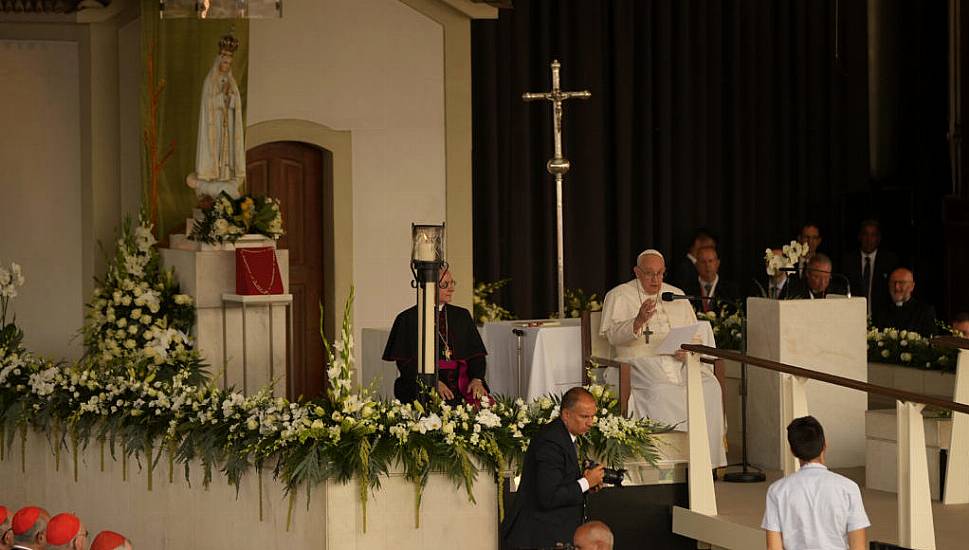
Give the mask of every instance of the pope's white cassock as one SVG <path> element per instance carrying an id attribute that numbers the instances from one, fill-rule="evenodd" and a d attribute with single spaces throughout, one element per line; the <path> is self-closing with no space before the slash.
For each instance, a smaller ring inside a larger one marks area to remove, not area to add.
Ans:
<path id="1" fill-rule="evenodd" d="M 686 364 L 671 355 L 660 355 L 655 352 L 673 327 L 687 326 L 697 323 L 696 315 L 688 300 L 665 302 L 657 295 L 647 295 L 637 278 L 614 288 L 606 294 L 603 304 L 600 332 L 615 347 L 616 359 L 632 365 L 629 410 L 634 417 L 646 417 L 676 426 L 677 430 L 687 431 Z M 721 388 L 711 368 L 704 364 L 702 369 L 702 383 L 710 442 L 711 464 L 715 467 L 727 465 L 724 444 L 724 425 Z M 651 332 L 648 344 L 641 328 L 637 334 L 632 327 L 643 301 L 648 298 L 656 301 L 656 309 L 646 326 Z M 715 346 L 713 332 L 708 323 L 703 323 L 700 335 L 704 345 Z M 684 293 L 679 288 L 663 283 L 660 292 Z"/>

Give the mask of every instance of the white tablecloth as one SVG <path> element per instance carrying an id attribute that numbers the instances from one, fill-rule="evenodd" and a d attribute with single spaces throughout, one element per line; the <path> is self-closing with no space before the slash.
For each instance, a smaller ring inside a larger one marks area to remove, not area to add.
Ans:
<path id="1" fill-rule="evenodd" d="M 579 319 L 566 319 L 557 325 L 532 327 L 522 326 L 523 321 L 507 321 L 487 323 L 479 329 L 488 353 L 487 362 L 487 381 L 493 393 L 507 396 L 520 397 L 530 400 L 549 393 L 562 394 L 570 388 L 581 384 L 581 337 Z M 521 382 L 519 387 L 518 356 L 518 338 L 513 332 L 514 328 L 523 330 Z"/>

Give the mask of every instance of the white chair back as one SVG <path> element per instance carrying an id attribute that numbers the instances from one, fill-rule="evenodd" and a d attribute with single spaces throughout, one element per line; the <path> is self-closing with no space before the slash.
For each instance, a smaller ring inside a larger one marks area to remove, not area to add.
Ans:
<path id="1" fill-rule="evenodd" d="M 601 316 L 602 311 L 591 311 L 590 314 L 591 356 L 600 357 L 608 359 L 615 359 L 615 350 L 606 337 L 600 335 Z"/>

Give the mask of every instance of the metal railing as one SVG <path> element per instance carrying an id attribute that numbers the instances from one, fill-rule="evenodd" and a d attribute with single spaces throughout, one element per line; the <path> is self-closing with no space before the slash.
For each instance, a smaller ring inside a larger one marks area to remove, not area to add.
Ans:
<path id="1" fill-rule="evenodd" d="M 895 399 L 897 416 L 898 494 L 898 523 L 899 543 L 910 548 L 936 549 L 922 410 L 927 405 L 952 411 L 953 419 L 943 500 L 945 504 L 969 503 L 969 404 L 962 401 L 969 401 L 969 339 L 957 337 L 940 337 L 931 339 L 932 344 L 960 348 L 953 400 L 887 387 L 795 366 L 734 351 L 721 350 L 703 345 L 686 344 L 681 348 L 692 353 L 687 376 L 698 380 L 699 361 L 695 360 L 699 354 L 730 360 L 780 373 L 784 404 L 780 412 L 782 425 L 787 425 L 793 418 L 808 415 L 805 385 L 808 379 Z M 712 486 L 698 483 L 696 496 L 691 483 L 690 507 L 693 512 L 710 515 L 716 515 L 716 499 Z M 705 423 L 695 424 L 694 420 L 701 420 L 702 404 L 698 411 L 691 404 L 689 408 L 690 432 L 700 425 L 705 433 Z M 708 463 L 691 452 L 690 474 L 698 466 L 703 469 Z M 798 466 L 792 456 L 784 462 L 785 474 L 793 472 Z M 688 388 L 688 401 L 703 401 L 698 389 Z M 701 459 L 694 464 L 695 456 Z"/>

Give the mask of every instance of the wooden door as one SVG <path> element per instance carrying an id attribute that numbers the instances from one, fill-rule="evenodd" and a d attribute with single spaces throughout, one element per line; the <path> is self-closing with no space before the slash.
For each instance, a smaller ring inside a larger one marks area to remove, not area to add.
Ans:
<path id="1" fill-rule="evenodd" d="M 275 142 L 255 147 L 247 152 L 247 192 L 254 195 L 266 195 L 280 199 L 285 235 L 278 241 L 278 248 L 289 250 L 289 291 L 293 296 L 293 338 L 288 398 L 294 399 L 300 396 L 312 398 L 322 393 L 325 382 L 324 352 L 320 335 L 320 305 L 323 294 L 324 239 L 323 232 L 325 151 L 313 146 L 297 142 Z"/>

